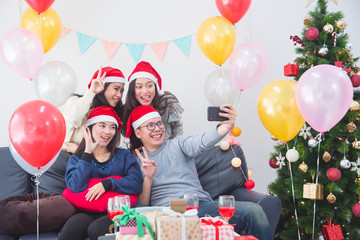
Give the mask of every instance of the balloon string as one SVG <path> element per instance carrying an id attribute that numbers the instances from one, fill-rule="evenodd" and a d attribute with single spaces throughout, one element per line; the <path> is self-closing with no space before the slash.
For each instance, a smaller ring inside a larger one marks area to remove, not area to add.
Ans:
<path id="1" fill-rule="evenodd" d="M 36 186 L 36 196 L 37 196 L 36 198 L 37 202 L 36 200 L 37 210 L 37 240 L 39 240 L 39 191 L 38 186 L 40 182 L 39 183 L 38 177 L 42 174 L 36 174 L 34 179 L 33 180 Z"/>
<path id="2" fill-rule="evenodd" d="M 291 180 L 292 196 L 294 204 L 294 212 L 297 226 L 298 238 L 300 240 L 301 240 L 299 226 L 297 210 L 296 206 L 296 202 L 294 188 L 293 177 L 292 172 L 291 163 L 290 159 L 288 159 L 289 169 Z M 287 147 L 287 151 L 289 151 L 289 147 L 287 143 L 286 145 Z"/>
<path id="3" fill-rule="evenodd" d="M 320 144 L 322 140 L 321 137 L 324 134 L 320 133 L 315 137 L 315 141 L 316 139 L 318 143 L 318 149 L 317 164 L 317 168 L 315 185 L 316 189 L 315 187 L 316 194 L 318 187 L 318 182 L 319 164 L 319 160 L 320 148 Z M 313 216 L 313 220 L 312 235 L 312 239 L 314 239 L 315 229 L 315 225 L 316 207 L 316 198 L 314 199 Z"/>
<path id="4" fill-rule="evenodd" d="M 239 99 L 240 99 L 241 95 L 241 94 L 243 90 L 242 90 L 238 92 L 236 96 L 235 103 L 234 101 L 234 106 L 235 108 L 237 104 Z"/>

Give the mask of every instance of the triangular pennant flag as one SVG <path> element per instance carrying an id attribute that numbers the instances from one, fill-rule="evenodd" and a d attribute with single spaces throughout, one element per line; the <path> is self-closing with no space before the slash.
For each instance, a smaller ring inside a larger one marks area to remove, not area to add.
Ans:
<path id="1" fill-rule="evenodd" d="M 184 53 L 187 56 L 189 56 L 191 42 L 192 36 L 191 34 L 190 36 L 188 36 L 174 40 L 173 41 Z"/>
<path id="2" fill-rule="evenodd" d="M 135 62 L 137 63 L 140 57 L 145 46 L 145 44 L 131 44 L 127 43 L 126 45 Z"/>
<path id="3" fill-rule="evenodd" d="M 102 43 L 105 49 L 105 51 L 107 55 L 108 60 L 110 60 L 116 52 L 120 46 L 122 44 L 118 42 L 113 42 L 105 40 L 102 40 Z"/>
<path id="4" fill-rule="evenodd" d="M 168 41 L 165 42 L 155 43 L 153 43 L 149 44 L 155 53 L 158 57 L 160 61 L 163 61 L 164 55 L 167 49 L 168 43 Z"/>
<path id="5" fill-rule="evenodd" d="M 71 29 L 64 26 L 62 26 L 62 31 L 60 37 L 61 38 L 67 34 L 71 31 L 73 31 Z"/>
<path id="6" fill-rule="evenodd" d="M 80 52 L 82 55 L 96 40 L 96 38 L 77 32 L 78 44 L 79 44 Z"/>

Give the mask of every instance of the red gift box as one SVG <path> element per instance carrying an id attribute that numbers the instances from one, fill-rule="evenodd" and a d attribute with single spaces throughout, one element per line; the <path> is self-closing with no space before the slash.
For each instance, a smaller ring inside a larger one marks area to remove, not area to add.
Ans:
<path id="1" fill-rule="evenodd" d="M 201 235 L 202 239 L 215 240 L 233 240 L 234 238 L 234 227 L 222 220 L 214 218 L 206 218 L 206 217 L 201 219 Z"/>
<path id="2" fill-rule="evenodd" d="M 297 76 L 299 73 L 299 66 L 295 64 L 290 64 L 290 63 L 284 66 L 284 75 L 287 76 Z"/>
<path id="3" fill-rule="evenodd" d="M 331 224 L 331 220 L 330 219 L 330 223 L 326 217 L 325 217 L 328 222 L 328 225 L 323 225 L 322 228 L 322 232 L 324 239 L 325 240 L 340 240 L 344 239 L 340 226 L 341 225 L 337 225 Z"/>

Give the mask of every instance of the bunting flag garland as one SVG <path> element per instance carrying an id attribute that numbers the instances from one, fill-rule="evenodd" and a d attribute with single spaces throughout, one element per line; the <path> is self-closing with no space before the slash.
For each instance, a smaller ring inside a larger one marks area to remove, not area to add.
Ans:
<path id="1" fill-rule="evenodd" d="M 79 45 L 81 55 L 82 54 L 96 41 L 96 38 L 90 36 L 77 32 L 78 43 Z"/>
<path id="2" fill-rule="evenodd" d="M 126 45 L 135 62 L 139 62 L 138 61 L 142 53 L 145 46 L 145 44 L 133 44 L 127 43 L 124 45 Z"/>
<path id="3" fill-rule="evenodd" d="M 118 42 L 113 42 L 105 40 L 102 40 L 102 43 L 104 47 L 108 60 L 112 60 L 111 59 L 114 55 L 120 46 L 122 44 Z"/>
<path id="4" fill-rule="evenodd" d="M 167 40 L 166 42 L 154 43 L 149 44 L 155 53 L 158 57 L 160 61 L 163 61 L 164 56 L 167 49 L 168 44 Z"/>
<path id="5" fill-rule="evenodd" d="M 191 36 L 187 36 L 179 39 L 173 40 L 176 45 L 184 52 L 186 56 L 189 56 L 190 50 L 190 48 L 192 36 L 190 35 Z"/>
<path id="6" fill-rule="evenodd" d="M 132 57 L 137 64 L 141 56 L 144 49 L 145 45 L 149 45 L 152 49 L 161 62 L 163 61 L 169 42 L 173 41 L 178 48 L 187 56 L 189 56 L 190 52 L 191 43 L 193 34 L 178 39 L 161 42 L 155 43 L 142 43 L 138 44 L 117 42 L 100 39 L 102 42 L 107 57 L 110 61 L 122 44 L 126 46 Z M 98 38 L 87 35 L 76 31 L 79 48 L 81 54 L 85 53 Z M 68 34 L 70 32 L 75 30 L 64 26 L 62 28 L 61 38 Z"/>

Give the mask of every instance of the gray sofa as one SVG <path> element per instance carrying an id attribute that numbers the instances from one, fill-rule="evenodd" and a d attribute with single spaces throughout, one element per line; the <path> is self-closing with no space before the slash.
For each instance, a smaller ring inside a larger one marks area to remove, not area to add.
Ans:
<path id="1" fill-rule="evenodd" d="M 235 196 L 236 200 L 241 201 L 249 201 L 254 202 L 262 206 L 274 233 L 281 213 L 281 203 L 278 198 L 272 195 L 268 195 L 249 190 L 244 187 L 245 180 L 244 173 L 247 178 L 247 164 L 242 150 L 239 146 L 235 145 L 232 150 L 224 152 L 218 147 L 211 149 L 197 159 L 197 167 L 199 176 L 204 190 L 208 191 L 214 200 L 220 195 L 225 194 L 230 194 Z M 36 192 L 35 183 L 31 180 L 32 176 L 23 170 L 12 157 L 8 147 L 0 147 L 0 201 L 9 197 L 21 195 L 29 193 Z M 61 152 L 58 158 L 50 168 L 40 177 L 39 192 L 61 194 L 65 186 L 64 179 L 65 169 L 69 154 L 65 152 Z M 13 240 L 17 239 L 24 240 L 36 239 L 36 229 L 34 229 L 34 234 L 28 234 L 20 236 L 11 236 L 0 233 L 0 240 Z M 57 238 L 57 232 L 40 233 L 40 240 L 53 240 Z M 241 169 L 231 167 L 231 161 L 235 154 L 242 160 L 242 164 Z"/>

